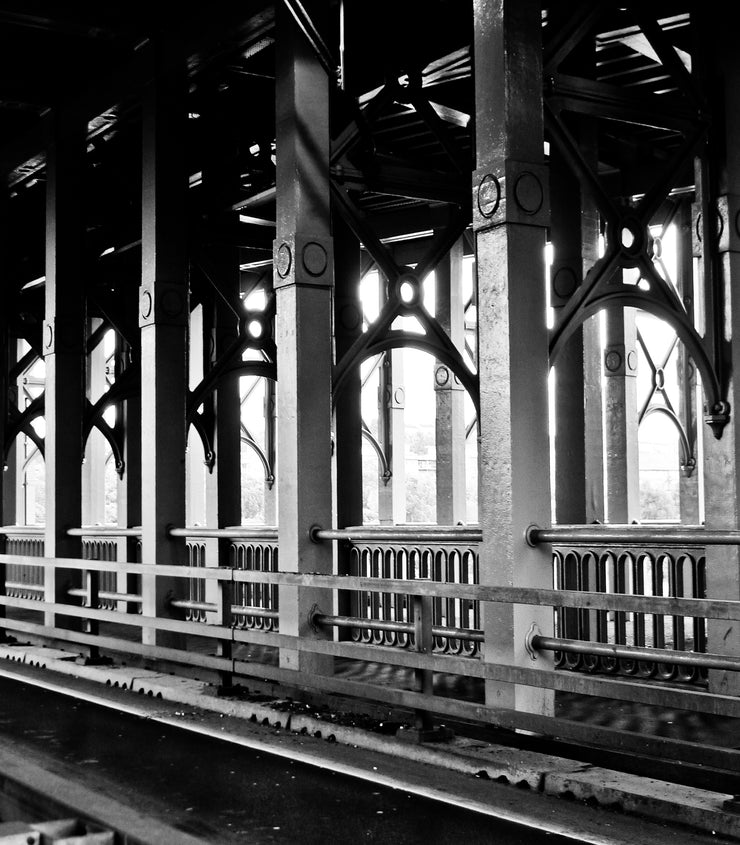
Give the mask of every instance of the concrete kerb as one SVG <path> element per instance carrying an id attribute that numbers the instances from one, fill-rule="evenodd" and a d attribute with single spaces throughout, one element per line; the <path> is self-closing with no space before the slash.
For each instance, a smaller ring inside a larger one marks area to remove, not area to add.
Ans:
<path id="1" fill-rule="evenodd" d="M 440 747 L 434 744 L 416 744 L 356 727 L 349 727 L 313 716 L 281 709 L 279 700 L 268 703 L 247 701 L 218 696 L 208 683 L 136 668 L 109 665 L 87 666 L 75 662 L 77 654 L 56 649 L 17 645 L 2 645 L 0 649 L 0 658 L 22 663 L 128 690 L 134 693 L 246 720 L 260 725 L 392 755 L 554 796 L 588 802 L 609 809 L 617 808 L 629 814 L 677 824 L 740 840 L 740 817 L 723 809 L 723 803 L 732 796 L 728 794 L 693 788 L 605 769 L 590 764 L 458 737 Z"/>
<path id="2" fill-rule="evenodd" d="M 640 777 L 597 767 L 590 767 L 586 770 L 573 775 L 566 772 L 549 772 L 545 774 L 543 790 L 546 794 L 583 800 L 597 801 L 600 806 L 617 807 L 628 813 L 645 816 L 670 822 L 683 824 L 727 837 L 740 838 L 740 816 L 723 810 L 723 803 L 730 795 L 692 788 L 644 777 Z"/>

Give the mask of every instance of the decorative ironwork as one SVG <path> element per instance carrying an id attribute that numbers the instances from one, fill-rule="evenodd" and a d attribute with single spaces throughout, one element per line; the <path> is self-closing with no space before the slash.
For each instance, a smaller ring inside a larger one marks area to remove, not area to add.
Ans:
<path id="1" fill-rule="evenodd" d="M 477 584 L 479 563 L 477 545 L 417 544 L 404 542 L 400 535 L 397 542 L 356 541 L 352 545 L 350 555 L 350 572 L 361 577 L 420 580 L 425 580 L 444 583 Z M 412 604 L 410 596 L 403 593 L 396 594 L 367 592 L 354 596 L 355 616 L 369 621 L 369 627 L 353 629 L 354 641 L 404 648 L 413 647 L 413 636 L 403 630 L 382 630 L 373 623 L 409 623 L 412 619 Z M 478 601 L 454 598 L 435 598 L 433 604 L 433 623 L 436 629 L 452 628 L 480 630 L 480 610 Z M 473 657 L 479 655 L 480 645 L 478 641 L 442 635 L 438 630 L 434 638 L 434 652 Z"/>
<path id="2" fill-rule="evenodd" d="M 706 597 L 706 563 L 703 548 L 650 548 L 585 545 L 581 546 L 562 546 L 554 548 L 555 588 L 649 596 L 700 598 Z M 581 610 L 564 608 L 556 611 L 556 629 L 560 637 L 606 643 L 701 653 L 706 651 L 706 620 L 702 618 L 667 617 L 657 614 Z M 631 659 L 556 652 L 556 667 L 595 673 L 616 674 L 685 682 L 706 680 L 706 671 L 693 666 L 685 667 L 670 663 L 637 661 Z"/>
<path id="3" fill-rule="evenodd" d="M 655 268 L 653 239 L 649 228 L 662 203 L 693 168 L 693 157 L 701 152 L 709 130 L 708 110 L 705 99 L 659 23 L 638 3 L 626 5 L 636 30 L 662 70 L 661 92 L 637 93 L 601 81 L 565 74 L 560 67 L 593 31 L 593 26 L 607 9 L 601 4 L 591 8 L 582 16 L 575 12 L 555 35 L 545 51 L 544 74 L 549 81 L 545 96 L 545 125 L 550 138 L 595 203 L 604 223 L 605 251 L 569 298 L 553 331 L 550 348 L 551 360 L 555 360 L 566 339 L 589 317 L 608 305 L 641 308 L 668 322 L 675 330 L 699 369 L 706 398 L 705 420 L 718 438 L 729 418 L 729 406 L 725 400 L 719 332 L 708 330 L 705 336 L 700 335 L 676 290 Z M 664 144 L 660 156 L 651 157 L 650 174 L 644 176 L 646 184 L 617 198 L 580 149 L 565 119 L 566 114 L 608 119 L 611 135 L 617 135 L 619 125 L 654 129 L 671 142 Z M 624 270 L 637 270 L 641 281 L 635 284 L 621 275 Z M 720 317 L 712 309 L 707 315 L 708 324 Z M 707 238 L 711 235 L 704 220 L 702 229 Z"/>

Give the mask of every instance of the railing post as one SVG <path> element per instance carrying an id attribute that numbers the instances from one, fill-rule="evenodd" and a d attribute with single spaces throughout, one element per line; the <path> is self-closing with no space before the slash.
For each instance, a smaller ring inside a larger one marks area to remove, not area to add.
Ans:
<path id="1" fill-rule="evenodd" d="M 234 583 L 232 574 L 232 578 L 215 582 L 218 587 L 218 623 L 223 627 L 233 632 L 234 619 L 232 612 L 232 606 L 234 602 Z M 233 639 L 218 639 L 218 653 L 220 657 L 231 660 L 233 656 Z M 233 672 L 220 671 L 221 690 L 228 691 L 233 685 Z"/>
<path id="2" fill-rule="evenodd" d="M 6 617 L 6 609 L 4 605 L 0 605 L 0 642 L 7 643 L 11 639 L 8 635 L 6 630 L 2 625 L 3 621 Z M 7 595 L 6 586 L 6 576 L 7 568 L 5 563 L 0 562 L 0 597 L 4 597 Z M 4 553 L 5 547 L 5 540 L 4 535 L 0 537 L 0 548 Z"/>
<path id="3" fill-rule="evenodd" d="M 83 572 L 86 594 L 86 603 L 88 608 L 92 610 L 98 609 L 100 605 L 100 588 L 101 574 L 99 569 L 88 569 Z M 87 649 L 87 656 L 81 659 L 85 665 L 98 665 L 110 663 L 112 659 L 101 656 L 98 645 L 89 645 Z M 87 618 L 83 621 L 82 628 L 84 633 L 95 636 L 99 635 L 99 620 Z M 98 560 L 98 555 L 95 550 L 89 560 Z"/>
<path id="4" fill-rule="evenodd" d="M 416 653 L 431 655 L 433 651 L 433 597 L 414 595 L 412 599 L 412 608 L 414 631 L 414 645 Z M 441 741 L 451 738 L 452 732 L 443 726 L 435 726 L 429 711 L 418 707 L 415 711 L 414 729 L 399 730 L 398 737 L 420 742 Z M 433 696 L 433 671 L 428 669 L 415 669 L 415 691 L 420 692 L 427 697 Z"/>

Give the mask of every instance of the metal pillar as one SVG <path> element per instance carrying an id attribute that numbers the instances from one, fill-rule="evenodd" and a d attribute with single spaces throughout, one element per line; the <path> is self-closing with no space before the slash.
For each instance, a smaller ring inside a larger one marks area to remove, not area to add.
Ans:
<path id="1" fill-rule="evenodd" d="M 547 176 L 543 162 L 541 40 L 541 8 L 535 0 L 474 0 L 476 127 L 477 170 L 473 177 L 473 224 L 476 240 L 479 324 L 480 419 L 479 508 L 482 533 L 480 580 L 483 585 L 552 586 L 552 559 L 550 546 L 529 548 L 524 537 L 526 526 L 550 518 L 548 410 L 548 345 L 545 298 L 545 228 L 548 222 Z M 548 608 L 502 606 L 485 609 L 483 626 L 485 635 L 484 659 L 489 662 L 532 666 L 524 644 L 533 623 L 543 632 L 553 630 L 553 614 Z M 553 692 L 514 684 L 487 682 L 486 699 L 489 704 L 541 713 L 553 712 Z M 551 660 L 538 657 L 536 668 L 551 669 Z"/>
<path id="2" fill-rule="evenodd" d="M 215 463 L 205 478 L 205 510 L 207 527 L 219 528 L 241 523 L 241 407 L 239 374 L 233 371 L 223 375 L 209 400 L 214 421 L 213 436 Z M 203 171 L 203 185 L 210 226 L 216 228 L 229 222 L 227 216 L 218 211 L 227 206 L 229 197 L 238 189 L 237 140 L 234 135 L 234 123 L 229 121 L 225 108 L 221 105 L 210 118 L 213 142 L 209 145 L 209 157 Z M 210 330 L 210 359 L 204 364 L 209 368 L 214 366 L 237 340 L 240 329 L 239 319 L 232 309 L 240 304 L 240 277 L 238 248 L 223 245 L 214 257 L 212 265 L 218 284 L 228 303 L 220 296 L 215 296 L 212 303 L 206 303 L 210 313 L 206 325 Z M 213 623 L 230 625 L 230 606 L 233 601 L 230 585 L 206 582 L 206 600 L 215 603 L 219 609 L 213 617 Z M 224 539 L 208 539 L 206 543 L 205 565 L 211 567 L 229 565 L 231 541 Z M 217 645 L 217 654 L 222 657 L 231 658 L 231 641 L 221 640 Z M 227 687 L 232 681 L 230 673 L 221 673 L 221 683 Z"/>
<path id="3" fill-rule="evenodd" d="M 466 522 L 465 430 L 464 407 L 464 390 L 457 377 L 438 360 L 435 364 L 434 381 L 436 411 L 435 426 L 436 460 L 436 510 L 437 524 L 452 525 Z M 458 349 L 464 351 L 464 306 L 462 294 L 462 275 L 463 243 L 461 238 L 451 249 L 447 256 L 437 266 L 435 272 L 435 302 L 436 318 Z"/>
<path id="4" fill-rule="evenodd" d="M 274 251 L 276 302 L 277 383 L 279 470 L 277 479 L 280 564 L 282 571 L 332 573 L 332 546 L 312 542 L 309 533 L 311 526 L 332 524 L 331 455 L 331 404 L 333 255 L 330 233 L 328 78 L 304 37 L 282 5 L 277 10 L 276 126 L 277 142 L 277 227 Z M 309 623 L 309 613 L 315 604 L 331 607 L 331 594 L 322 590 L 280 587 L 280 634 L 317 638 Z M 280 649 L 281 667 L 323 674 L 332 672 L 332 660 L 293 650 Z"/>
<path id="5" fill-rule="evenodd" d="M 346 380 L 335 402 L 334 426 L 335 430 L 336 523 L 339 528 L 363 524 L 363 472 L 362 449 L 361 375 L 359 366 Z M 340 361 L 362 331 L 362 303 L 360 297 L 361 258 L 359 241 L 339 215 L 333 217 L 333 233 L 335 249 L 335 286 L 334 309 L 335 354 Z M 351 551 L 346 543 L 337 545 L 337 570 L 339 574 L 361 574 L 351 569 Z M 356 593 L 338 593 L 337 613 L 357 616 Z M 339 638 L 349 637 L 350 632 L 345 629 L 338 629 Z"/>
<path id="6" fill-rule="evenodd" d="M 124 432 L 123 444 L 124 473 L 117 481 L 117 521 L 119 527 L 127 528 L 141 526 L 141 496 L 142 492 L 141 479 L 141 401 L 138 395 L 129 398 L 117 407 L 116 425 Z M 131 537 L 121 537 L 118 542 L 117 560 L 136 562 L 141 558 L 140 539 Z M 117 335 L 115 358 L 116 378 L 120 378 L 128 366 L 137 366 L 139 362 L 131 363 L 131 352 L 126 341 Z M 120 592 L 140 594 L 138 576 L 120 573 L 118 577 L 118 588 Z M 123 602 L 118 609 L 130 612 L 138 612 L 139 606 L 132 603 L 127 607 Z"/>
<path id="7" fill-rule="evenodd" d="M 687 463 L 687 456 L 679 454 L 681 469 L 679 477 L 679 496 L 680 520 L 682 525 L 695 525 L 701 523 L 703 507 L 700 497 L 699 481 L 701 474 L 701 468 L 697 466 L 697 392 L 696 369 L 684 345 L 680 344 L 678 350 L 678 379 L 679 399 L 678 416 L 686 434 L 692 453 L 690 458 L 694 460 Z M 693 313 L 694 299 L 691 211 L 688 203 L 683 203 L 677 214 L 676 222 L 677 268 L 677 284 L 678 290 L 689 314 Z"/>
<path id="8" fill-rule="evenodd" d="M 164 42 L 152 44 L 154 77 L 144 90 L 143 113 L 142 282 L 140 290 L 139 324 L 141 329 L 142 407 L 141 444 L 142 512 L 142 561 L 146 564 L 178 564 L 187 561 L 183 538 L 170 538 L 167 527 L 185 525 L 185 479 L 188 293 L 184 211 L 187 181 L 183 155 L 183 139 L 186 118 L 184 69 L 177 56 L 172 56 Z M 172 616 L 169 599 L 183 588 L 178 582 L 147 575 L 142 577 L 143 613 L 148 616 Z M 144 643 L 176 646 L 182 644 L 177 637 L 144 629 Z"/>
<path id="9" fill-rule="evenodd" d="M 710 209 L 715 207 L 719 219 L 703 229 L 706 238 L 698 247 L 704 259 L 698 263 L 705 268 L 714 263 L 724 314 L 724 339 L 728 347 L 728 370 L 730 374 L 727 397 L 733 415 L 720 440 L 708 435 L 703 427 L 704 458 L 705 520 L 707 528 L 732 528 L 740 526 L 740 380 L 737 375 L 740 371 L 740 302 L 737 291 L 740 280 L 740 236 L 736 224 L 740 210 L 740 113 L 735 92 L 740 84 L 740 60 L 730 31 L 725 27 L 717 27 L 716 41 L 712 43 L 712 54 L 724 79 L 717 87 L 724 94 L 724 138 L 716 140 L 725 153 L 725 159 L 720 165 L 717 203 L 711 202 Z M 707 597 L 740 601 L 740 546 L 722 549 L 707 547 Z M 740 623 L 709 620 L 707 651 L 733 655 L 740 655 Z M 709 674 L 710 692 L 737 695 L 740 688 L 738 673 L 713 670 Z M 719 233 L 716 244 L 705 242 L 711 229 Z M 699 195 L 699 208 L 709 197 Z M 710 288 L 711 279 L 704 278 L 705 289 Z M 704 193 L 709 188 L 702 180 L 700 187 Z"/>
<path id="10" fill-rule="evenodd" d="M 378 515 L 380 524 L 402 524 L 406 522 L 405 419 L 405 400 L 403 354 L 401 349 L 394 349 L 385 353 L 379 372 L 378 421 L 378 439 L 384 451 L 391 474 L 389 478 L 380 477 L 378 488 Z"/>
<path id="11" fill-rule="evenodd" d="M 104 524 L 105 520 L 105 444 L 100 434 L 93 429 L 88 437 L 84 449 L 84 462 L 82 468 L 83 477 L 82 488 L 82 525 Z M 105 392 L 105 370 L 106 364 L 103 340 L 88 353 L 86 373 L 87 393 L 93 403 Z M 96 318 L 90 320 L 89 336 L 101 321 Z"/>
<path id="12" fill-rule="evenodd" d="M 607 309 L 606 316 L 606 346 L 604 352 L 604 373 L 606 378 L 605 397 L 605 430 L 607 465 L 607 512 L 609 523 L 629 523 L 640 519 L 638 419 L 636 381 L 637 365 L 635 309 L 616 307 Z"/>
<path id="13" fill-rule="evenodd" d="M 83 405 L 85 394 L 85 360 L 84 349 L 85 309 L 83 277 L 85 270 L 83 257 L 84 237 L 83 199 L 87 128 L 86 116 L 76 111 L 58 110 L 52 114 L 52 131 L 47 156 L 45 321 L 43 331 L 43 352 L 46 364 L 45 409 L 46 432 L 45 437 L 46 498 L 45 551 L 46 557 L 81 557 L 81 538 L 68 536 L 67 529 L 81 525 L 83 437 Z M 45 602 L 67 602 L 66 590 L 75 584 L 78 574 L 59 569 L 47 571 L 45 577 Z M 45 620 L 48 625 L 56 625 L 54 613 L 46 613 Z"/>
<path id="14" fill-rule="evenodd" d="M 555 521 L 562 524 L 604 521 L 604 485 L 602 375 L 600 323 L 598 316 L 589 319 L 572 336 L 559 355 L 555 367 L 555 434 L 554 449 Z M 564 306 L 598 258 L 599 224 L 598 212 L 590 196 L 581 190 L 580 183 L 561 156 L 558 146 L 552 146 L 550 157 L 551 219 L 550 231 L 553 250 L 553 261 L 550 274 L 550 302 L 556 311 Z M 581 150 L 591 161 L 596 159 L 593 124 L 582 119 L 577 128 Z"/>

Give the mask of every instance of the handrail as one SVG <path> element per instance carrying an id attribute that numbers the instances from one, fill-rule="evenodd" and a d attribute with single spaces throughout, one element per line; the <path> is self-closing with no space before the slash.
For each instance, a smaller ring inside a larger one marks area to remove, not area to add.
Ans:
<path id="1" fill-rule="evenodd" d="M 311 538 L 314 542 L 327 541 L 389 541 L 429 543 L 480 543 L 482 536 L 480 528 L 473 526 L 443 526 L 415 524 L 407 525 L 366 525 L 329 529 L 314 526 L 310 531 Z"/>
<path id="2" fill-rule="evenodd" d="M 267 584 L 427 596 L 434 598 L 458 598 L 510 604 L 545 605 L 555 608 L 575 608 L 663 614 L 669 616 L 702 616 L 713 619 L 740 620 L 740 601 L 640 595 L 513 586 L 481 585 L 432 581 L 425 579 L 395 579 L 234 569 L 225 567 L 195 567 L 184 565 L 149 564 L 61 558 L 48 558 L 0 554 L 0 563 L 22 564 L 42 568 L 55 568 L 109 571 L 166 577 Z"/>
<path id="3" fill-rule="evenodd" d="M 111 525 L 96 525 L 94 526 L 84 526 L 67 529 L 67 536 L 92 537 L 103 537 L 111 539 L 125 537 L 129 537 L 140 538 L 142 533 L 141 526 L 127 527 L 122 527 Z"/>
<path id="4" fill-rule="evenodd" d="M 717 545 L 740 545 L 740 529 L 709 529 L 702 526 L 672 526 L 600 525 L 560 525 L 547 528 L 531 525 L 526 529 L 525 538 L 530 547 L 544 543 L 565 544 L 569 543 L 578 544 L 590 543 L 599 544 L 667 545 L 679 544 L 696 546 Z"/>
<path id="5" fill-rule="evenodd" d="M 278 537 L 278 528 L 274 526 L 235 526 L 220 528 L 213 528 L 198 526 L 191 527 L 173 527 L 169 529 L 169 536 L 200 539 L 206 539 L 213 538 L 233 540 L 254 540 L 277 541 Z"/>
<path id="6" fill-rule="evenodd" d="M 360 617 L 339 616 L 323 614 L 318 610 L 309 615 L 310 624 L 317 627 L 326 626 L 349 628 L 356 628 L 413 634 L 415 630 L 414 624 L 410 622 L 368 619 Z M 484 642 L 484 634 L 480 630 L 439 626 L 431 626 L 432 636 L 478 642 Z"/>
<path id="7" fill-rule="evenodd" d="M 30 535 L 42 537 L 44 536 L 45 528 L 43 525 L 9 525 L 5 526 L 0 526 L 0 535 L 10 536 L 23 535 Z"/>
<path id="8" fill-rule="evenodd" d="M 543 636 L 530 630 L 525 646 L 534 660 L 536 652 L 542 650 L 601 656 L 634 660 L 685 665 L 702 668 L 740 672 L 740 659 L 724 655 L 681 651 L 595 642 Z"/>
<path id="9" fill-rule="evenodd" d="M 216 612 L 219 606 L 214 602 L 179 599 L 173 599 L 168 602 L 170 606 L 180 609 L 209 612 Z M 274 619 L 279 617 L 278 611 L 262 608 L 240 605 L 231 605 L 230 609 L 231 615 L 246 616 L 251 616 Z"/>

